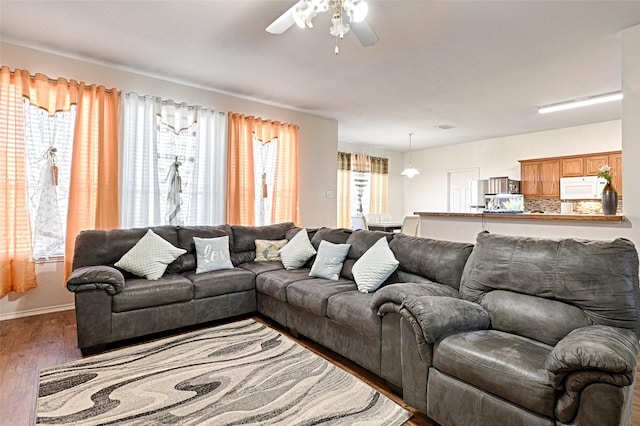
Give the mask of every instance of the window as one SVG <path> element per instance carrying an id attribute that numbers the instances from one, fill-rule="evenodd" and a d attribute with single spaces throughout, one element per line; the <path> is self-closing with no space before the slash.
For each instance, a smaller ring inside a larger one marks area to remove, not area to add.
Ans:
<path id="1" fill-rule="evenodd" d="M 151 96 L 139 96 L 133 92 L 122 95 L 122 141 L 120 203 L 121 226 L 126 228 L 152 226 L 168 224 L 179 225 L 216 225 L 225 222 L 226 152 L 226 115 L 211 109 L 181 104 Z"/>
<path id="2" fill-rule="evenodd" d="M 32 249 L 34 259 L 47 259 L 53 256 L 64 256 L 71 163 L 76 112 L 76 105 L 71 105 L 68 111 L 59 111 L 52 114 L 46 110 L 30 103 L 29 99 L 24 99 L 24 111 L 25 143 L 27 157 L 26 168 L 28 183 L 30 221 L 32 230 Z"/>
<path id="3" fill-rule="evenodd" d="M 337 196 L 338 220 L 338 227 L 351 228 L 351 217 L 373 213 L 388 213 L 388 159 L 375 157 L 363 154 L 355 154 L 338 152 L 338 192 Z"/>

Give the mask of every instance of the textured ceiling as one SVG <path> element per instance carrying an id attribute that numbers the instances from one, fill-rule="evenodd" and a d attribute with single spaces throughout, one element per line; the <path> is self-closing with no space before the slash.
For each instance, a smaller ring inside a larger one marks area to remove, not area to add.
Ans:
<path id="1" fill-rule="evenodd" d="M 317 16 L 312 30 L 301 30 L 294 26 L 282 35 L 269 35 L 264 29 L 296 1 L 24 1 L 0 0 L 0 35 L 6 41 L 96 60 L 324 116 L 339 120 L 339 140 L 407 151 L 408 132 L 414 132 L 414 148 L 455 143 L 560 128 L 620 118 L 620 102 L 554 114 L 537 115 L 537 106 L 621 89 L 621 30 L 640 23 L 640 1 L 370 1 L 368 22 L 381 39 L 375 46 L 363 48 L 352 33 L 340 41 L 340 55 L 333 54 L 335 39 L 328 34 L 330 12 Z M 439 124 L 456 126 L 449 130 L 438 129 Z"/>

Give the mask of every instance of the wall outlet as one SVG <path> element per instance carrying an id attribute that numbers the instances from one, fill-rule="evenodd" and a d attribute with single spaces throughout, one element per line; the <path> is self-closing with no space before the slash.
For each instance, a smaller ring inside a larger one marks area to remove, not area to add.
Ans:
<path id="1" fill-rule="evenodd" d="M 325 193 L 325 198 L 330 199 L 332 199 L 334 196 L 334 191 L 332 190 L 326 190 Z"/>

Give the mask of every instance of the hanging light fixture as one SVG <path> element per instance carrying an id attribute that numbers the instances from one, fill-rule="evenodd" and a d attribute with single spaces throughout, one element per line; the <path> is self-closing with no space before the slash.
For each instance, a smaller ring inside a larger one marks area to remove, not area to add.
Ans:
<path id="1" fill-rule="evenodd" d="M 401 172 L 401 175 L 406 176 L 409 178 L 412 178 L 420 173 L 418 170 L 412 167 L 412 137 L 413 133 L 409 133 L 409 167 L 405 169 Z"/>

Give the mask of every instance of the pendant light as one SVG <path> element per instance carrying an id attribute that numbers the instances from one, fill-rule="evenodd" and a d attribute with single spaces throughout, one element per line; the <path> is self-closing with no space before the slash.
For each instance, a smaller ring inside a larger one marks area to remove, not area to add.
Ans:
<path id="1" fill-rule="evenodd" d="M 413 133 L 409 133 L 409 167 L 405 169 L 401 172 L 401 175 L 406 176 L 409 178 L 412 178 L 420 173 L 418 170 L 412 167 L 412 161 L 411 163 L 412 157 L 412 137 Z"/>

